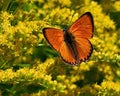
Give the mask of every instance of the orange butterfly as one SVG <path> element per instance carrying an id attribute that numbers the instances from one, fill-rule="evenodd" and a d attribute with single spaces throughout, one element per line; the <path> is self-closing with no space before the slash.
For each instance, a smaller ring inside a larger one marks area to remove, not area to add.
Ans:
<path id="1" fill-rule="evenodd" d="M 80 17 L 71 25 L 69 29 L 65 30 L 62 31 L 62 30 L 54 28 L 44 28 L 43 31 L 44 36 L 49 43 L 55 50 L 59 52 L 62 58 L 65 62 L 70 64 L 73 65 L 78 64 L 84 61 L 89 58 L 91 54 L 93 49 L 91 44 L 89 40 L 88 39 L 93 37 L 94 25 L 93 18 L 90 12 L 87 12 Z"/>

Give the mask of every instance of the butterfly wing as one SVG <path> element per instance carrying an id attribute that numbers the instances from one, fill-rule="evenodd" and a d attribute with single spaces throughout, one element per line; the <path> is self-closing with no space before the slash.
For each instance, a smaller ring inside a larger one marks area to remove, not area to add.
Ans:
<path id="1" fill-rule="evenodd" d="M 91 13 L 87 12 L 88 13 L 83 14 L 79 19 L 75 21 L 69 29 L 68 32 L 70 32 L 74 37 L 74 43 L 73 41 L 71 46 L 71 44 L 67 44 L 64 39 L 64 35 L 63 31 L 59 30 L 61 29 L 51 28 L 44 28 L 43 31 L 44 36 L 51 46 L 60 53 L 61 56 L 64 61 L 70 64 L 77 64 L 81 62 L 81 61 L 85 61 L 90 56 L 92 52 L 92 46 L 89 40 L 88 39 L 88 38 L 92 38 L 92 33 L 94 28 L 93 19 Z"/>
<path id="2" fill-rule="evenodd" d="M 87 12 L 84 14 L 75 21 L 71 26 L 69 30 L 69 32 L 72 32 L 75 37 L 80 38 L 92 38 L 93 34 L 94 27 L 93 18 L 90 12 Z"/>
<path id="3" fill-rule="evenodd" d="M 76 61 L 74 57 L 73 58 L 73 53 L 69 46 L 65 43 L 64 38 L 64 34 L 60 29 L 52 28 L 44 28 L 43 31 L 44 36 L 49 43 L 56 51 L 60 52 L 60 54 L 63 60 L 68 63 L 72 63 Z"/>
<path id="4" fill-rule="evenodd" d="M 55 50 L 59 51 L 59 50 L 61 46 L 64 41 L 64 36 L 63 32 L 59 29 L 53 28 L 44 28 L 43 31 L 44 36 L 48 42 Z"/>
<path id="5" fill-rule="evenodd" d="M 74 54 L 70 46 L 67 45 L 66 42 L 63 42 L 61 47 L 59 51 L 62 58 L 65 62 L 72 65 L 76 63 L 76 59 L 74 58 Z"/>
<path id="6" fill-rule="evenodd" d="M 91 55 L 93 49 L 91 44 L 89 40 L 82 38 L 77 38 L 75 44 L 76 44 L 76 48 L 78 55 L 78 57 L 80 61 L 84 61 L 88 59 Z"/>
<path id="7" fill-rule="evenodd" d="M 76 38 L 74 38 L 75 40 L 74 45 L 76 46 L 74 46 L 76 50 L 77 54 L 77 58 L 81 61 L 84 61 L 89 58 L 92 52 L 92 46 L 89 40 L 87 39 L 92 38 L 93 34 L 94 26 L 93 22 L 93 18 L 90 12 L 86 12 L 88 13 L 83 14 L 80 18 L 73 23 L 69 29 L 69 32 L 73 34 L 72 35 Z"/>

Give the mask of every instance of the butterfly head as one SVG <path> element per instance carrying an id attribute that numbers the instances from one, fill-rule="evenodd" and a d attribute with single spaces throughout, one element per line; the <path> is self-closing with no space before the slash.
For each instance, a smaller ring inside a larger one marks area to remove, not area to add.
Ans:
<path id="1" fill-rule="evenodd" d="M 68 30 L 68 28 L 66 26 L 63 30 L 63 32 L 67 32 Z"/>

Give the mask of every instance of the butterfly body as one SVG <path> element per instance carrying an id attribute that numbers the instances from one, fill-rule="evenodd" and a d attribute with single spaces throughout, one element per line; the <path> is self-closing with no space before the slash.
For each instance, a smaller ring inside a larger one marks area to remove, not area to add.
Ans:
<path id="1" fill-rule="evenodd" d="M 64 33 L 64 41 L 67 43 L 72 44 L 70 43 L 74 42 L 74 38 L 75 38 L 70 32 L 66 31 Z"/>
<path id="2" fill-rule="evenodd" d="M 94 28 L 93 19 L 93 18 L 90 12 L 87 12 L 84 14 L 73 23 L 70 27 L 70 28 L 62 30 L 55 28 L 44 28 L 43 31 L 44 36 L 48 42 L 55 50 L 59 52 L 63 60 L 67 63 L 71 65 L 75 65 L 80 63 L 84 61 L 89 58 L 92 52 L 92 46 L 89 40 L 87 39 L 92 38 L 93 34 L 92 33 Z"/>
<path id="3" fill-rule="evenodd" d="M 66 44 L 71 51 L 73 56 L 76 60 L 78 63 L 79 59 L 78 61 L 77 50 L 75 49 L 76 47 L 75 42 L 75 38 L 72 33 L 67 30 L 65 30 L 64 35 L 64 40 Z"/>

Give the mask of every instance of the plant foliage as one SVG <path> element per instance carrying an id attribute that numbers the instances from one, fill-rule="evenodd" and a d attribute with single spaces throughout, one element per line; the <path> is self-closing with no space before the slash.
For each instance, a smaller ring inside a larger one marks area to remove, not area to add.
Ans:
<path id="1" fill-rule="evenodd" d="M 0 3 L 0 95 L 3 96 L 119 96 L 120 94 L 120 50 L 119 52 L 120 44 L 120 0 L 108 0 L 110 1 L 104 0 L 1 0 Z M 71 66 L 67 65 L 61 60 L 59 55 L 50 47 L 44 38 L 42 31 L 43 28 L 48 27 L 63 28 L 70 25 L 80 16 L 84 13 L 90 11 L 94 18 L 94 25 L 95 25 L 93 38 L 91 40 L 93 47 L 93 52 L 91 58 L 87 62 L 83 62 L 77 66 Z"/>

